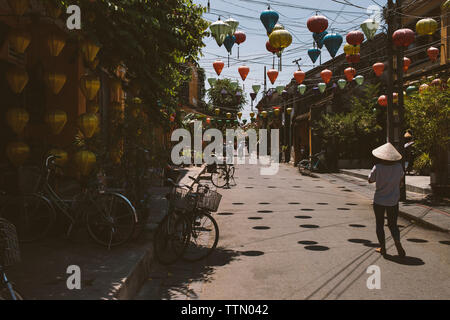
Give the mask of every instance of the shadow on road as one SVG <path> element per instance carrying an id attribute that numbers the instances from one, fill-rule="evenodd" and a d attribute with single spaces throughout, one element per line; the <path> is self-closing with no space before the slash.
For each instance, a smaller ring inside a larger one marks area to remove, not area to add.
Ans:
<path id="1" fill-rule="evenodd" d="M 387 254 L 385 257 L 385 259 L 399 264 L 413 266 L 418 266 L 423 265 L 426 263 L 421 259 L 416 257 L 406 256 L 407 257 L 394 256 Z"/>

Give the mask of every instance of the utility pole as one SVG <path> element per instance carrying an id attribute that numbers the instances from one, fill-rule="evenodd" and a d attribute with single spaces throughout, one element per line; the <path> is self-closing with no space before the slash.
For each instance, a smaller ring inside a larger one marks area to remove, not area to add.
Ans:
<path id="1" fill-rule="evenodd" d="M 393 142 L 393 79 L 394 74 L 393 69 L 394 56 L 393 49 L 393 40 L 392 40 L 394 25 L 393 26 L 394 7 L 393 0 L 388 0 L 387 19 L 388 26 L 387 43 L 388 69 L 387 94 L 388 105 L 387 108 L 387 113 L 386 132 L 387 142 Z"/>

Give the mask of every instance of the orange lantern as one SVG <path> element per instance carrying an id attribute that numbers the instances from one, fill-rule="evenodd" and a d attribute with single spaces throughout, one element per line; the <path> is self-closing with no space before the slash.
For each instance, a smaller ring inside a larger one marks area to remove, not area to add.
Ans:
<path id="1" fill-rule="evenodd" d="M 250 71 L 250 68 L 246 66 L 240 66 L 238 69 L 238 71 L 240 75 L 242 80 L 245 81 L 245 80 L 248 75 Z"/>
<path id="2" fill-rule="evenodd" d="M 29 120 L 29 114 L 25 109 L 21 108 L 12 108 L 7 111 L 6 116 L 7 124 L 10 126 L 14 133 L 19 134 L 21 134 L 26 126 Z"/>
<path id="3" fill-rule="evenodd" d="M 82 115 L 81 115 L 78 120 L 78 126 L 81 131 L 85 137 L 90 138 L 93 136 L 97 129 L 99 124 L 99 120 L 97 116 L 95 114 L 91 113 L 86 113 Z"/>
<path id="4" fill-rule="evenodd" d="M 49 125 L 50 129 L 53 134 L 57 135 L 62 131 L 64 127 L 67 122 L 67 114 L 65 111 L 61 110 L 52 110 L 47 113 L 45 117 L 45 122 Z"/>
<path id="5" fill-rule="evenodd" d="M 90 40 L 84 40 L 81 46 L 81 50 L 86 61 L 89 62 L 93 62 L 96 57 L 100 49 L 100 47 L 92 41 Z"/>
<path id="6" fill-rule="evenodd" d="M 326 84 L 328 84 L 330 81 L 332 77 L 332 71 L 331 71 L 327 69 L 326 69 L 322 71 L 320 75 L 321 75 L 321 77 Z"/>
<path id="7" fill-rule="evenodd" d="M 66 82 L 66 75 L 62 73 L 49 72 L 45 74 L 44 79 L 46 84 L 51 90 L 55 95 L 59 94 Z"/>
<path id="8" fill-rule="evenodd" d="M 50 54 L 55 57 L 59 55 L 63 49 L 66 43 L 65 39 L 62 35 L 54 33 L 56 34 L 51 34 L 47 39 L 47 44 L 49 48 Z"/>
<path id="9" fill-rule="evenodd" d="M 30 153 L 30 149 L 28 145 L 22 142 L 12 142 L 7 145 L 6 152 L 8 158 L 14 165 L 18 167 L 22 165 L 27 159 L 28 158 Z"/>
<path id="10" fill-rule="evenodd" d="M 7 72 L 6 73 L 6 78 L 10 87 L 14 93 L 18 94 L 21 93 L 27 84 L 29 79 L 27 72 L 23 69 L 16 66 L 12 66 L 14 67 L 9 68 Z"/>
<path id="11" fill-rule="evenodd" d="M 225 64 L 223 64 L 225 63 L 219 60 L 218 60 L 213 63 L 213 66 L 218 76 L 220 76 L 221 73 L 223 69 Z"/>
<path id="12" fill-rule="evenodd" d="M 274 84 L 277 78 L 279 73 L 278 71 L 274 69 L 271 69 L 267 71 L 267 74 L 272 84 Z"/>
<path id="13" fill-rule="evenodd" d="M 96 96 L 100 88 L 100 82 L 99 78 L 93 75 L 86 75 L 80 78 L 80 88 L 87 100 L 93 100 Z"/>
<path id="14" fill-rule="evenodd" d="M 90 151 L 86 150 L 81 150 L 83 151 L 80 151 L 75 154 L 73 159 L 76 166 L 82 176 L 87 176 L 92 170 L 96 162 L 96 158 L 95 154 Z"/>
<path id="15" fill-rule="evenodd" d="M 26 12 L 29 7 L 29 0 L 7 0 L 8 4 L 12 10 L 15 15 L 21 16 Z"/>
<path id="16" fill-rule="evenodd" d="M 17 52 L 21 54 L 25 52 L 29 45 L 31 41 L 31 34 L 27 31 L 23 29 L 14 29 L 9 33 L 8 38 L 9 44 L 11 48 L 12 48 Z"/>
<path id="17" fill-rule="evenodd" d="M 385 67 L 384 63 L 378 62 L 373 65 L 373 69 L 377 77 L 381 76 L 383 74 Z"/>
<path id="18" fill-rule="evenodd" d="M 294 72 L 294 77 L 297 83 L 300 84 L 304 81 L 306 75 L 305 72 L 304 72 L 300 70 Z"/>
<path id="19" fill-rule="evenodd" d="M 411 63 L 411 59 L 407 58 L 408 57 L 404 57 L 403 66 L 404 73 L 405 72 L 407 72 Z"/>
<path id="20" fill-rule="evenodd" d="M 354 78 L 356 75 L 356 70 L 354 68 L 350 67 L 344 70 L 344 73 L 348 81 L 351 82 Z"/>

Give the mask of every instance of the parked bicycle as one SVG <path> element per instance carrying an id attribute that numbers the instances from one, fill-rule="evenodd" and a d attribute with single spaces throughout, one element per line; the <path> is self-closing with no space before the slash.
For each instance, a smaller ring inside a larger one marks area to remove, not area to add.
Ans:
<path id="1" fill-rule="evenodd" d="M 38 192 L 33 194 L 7 197 L 0 212 L 0 216 L 7 219 L 13 223 L 17 229 L 19 240 L 25 242 L 37 241 L 45 237 L 54 224 L 57 213 L 62 213 L 69 223 L 66 235 L 69 238 L 75 226 L 85 225 L 89 235 L 95 242 L 109 248 L 123 244 L 132 237 L 138 219 L 134 207 L 126 197 L 119 193 L 104 191 L 100 190 L 98 182 L 91 182 L 84 186 L 81 192 L 73 197 L 64 199 L 52 186 L 51 179 L 58 167 L 56 163 L 57 156 L 51 155 L 45 159 L 44 165 L 45 173 L 39 177 Z"/>
<path id="2" fill-rule="evenodd" d="M 211 174 L 211 180 L 212 184 L 218 188 L 230 188 L 230 186 L 235 186 L 236 184 L 234 177 L 235 171 L 235 165 L 231 164 L 225 162 L 221 164 L 214 163 L 207 166 L 207 172 Z M 229 183 L 232 182 L 232 184 Z"/>
<path id="3" fill-rule="evenodd" d="M 318 152 L 320 153 L 315 154 L 308 159 L 301 160 L 298 165 L 300 171 L 301 170 L 308 170 L 312 172 L 320 172 L 328 169 L 327 168 L 325 161 L 325 151 Z"/>
<path id="4" fill-rule="evenodd" d="M 23 296 L 15 289 L 13 283 L 8 280 L 6 273 L 6 268 L 20 262 L 20 252 L 16 229 L 14 225 L 5 219 L 0 218 L 0 300 L 23 300 Z"/>
<path id="5" fill-rule="evenodd" d="M 175 262 L 180 258 L 192 262 L 202 260 L 208 256 L 213 252 L 217 245 L 219 237 L 219 228 L 217 223 L 210 213 L 217 211 L 222 196 L 218 193 L 212 190 L 206 185 L 200 184 L 197 179 L 190 177 L 194 182 L 194 186 L 183 186 L 175 184 L 172 180 L 167 181 L 172 185 L 172 189 L 168 196 L 169 204 L 168 209 L 168 213 L 159 225 L 155 233 L 154 245 L 156 255 L 159 261 L 164 264 L 170 264 Z M 197 186 L 196 191 L 193 190 L 195 185 Z"/>

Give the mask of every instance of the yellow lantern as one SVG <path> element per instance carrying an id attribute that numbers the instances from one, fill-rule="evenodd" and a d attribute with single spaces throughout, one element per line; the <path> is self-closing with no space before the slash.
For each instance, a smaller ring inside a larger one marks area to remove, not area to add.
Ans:
<path id="1" fill-rule="evenodd" d="M 99 111 L 99 107 L 98 103 L 94 101 L 90 101 L 87 105 L 87 112 L 90 113 L 95 114 Z"/>
<path id="2" fill-rule="evenodd" d="M 242 112 L 238 112 L 237 115 L 240 120 L 242 116 Z"/>
<path id="3" fill-rule="evenodd" d="M 267 111 L 262 111 L 261 114 L 263 118 L 267 118 Z"/>
<path id="4" fill-rule="evenodd" d="M 100 88 L 100 82 L 99 78 L 93 75 L 86 75 L 80 78 L 80 88 L 87 100 L 93 100 L 96 96 Z"/>
<path id="5" fill-rule="evenodd" d="M 229 111 L 227 114 L 226 112 L 226 116 L 229 120 L 230 119 L 232 115 Z"/>
<path id="6" fill-rule="evenodd" d="M 278 49 L 282 50 L 288 47 L 289 47 L 292 42 L 292 36 L 287 30 L 283 29 L 279 30 L 276 30 L 271 33 L 269 39 L 269 41 L 272 47 Z"/>
<path id="7" fill-rule="evenodd" d="M 51 56 L 55 56 L 53 57 L 59 56 L 60 53 L 63 49 L 66 43 L 65 39 L 62 35 L 54 33 L 56 34 L 51 34 L 47 39 L 47 45 L 48 45 Z"/>
<path id="8" fill-rule="evenodd" d="M 93 136 L 97 129 L 99 124 L 99 120 L 97 116 L 95 114 L 91 113 L 86 113 L 82 115 L 81 115 L 78 120 L 78 126 L 79 128 L 82 132 L 85 137 L 90 138 Z"/>
<path id="9" fill-rule="evenodd" d="M 355 55 L 359 53 L 360 53 L 360 48 L 359 44 L 358 46 L 351 45 L 347 43 L 344 46 L 344 51 L 346 54 L 347 55 Z"/>
<path id="10" fill-rule="evenodd" d="M 56 6 L 49 1 L 45 1 L 45 7 L 48 15 L 54 19 L 58 19 L 62 13 L 62 11 L 61 7 L 57 6 Z"/>
<path id="11" fill-rule="evenodd" d="M 21 134 L 26 126 L 29 120 L 29 114 L 25 109 L 21 108 L 12 108 L 7 111 L 6 116 L 7 123 L 16 134 Z"/>
<path id="12" fill-rule="evenodd" d="M 100 47 L 90 40 L 86 40 L 82 42 L 81 48 L 82 52 L 86 61 L 89 62 L 93 62 L 96 57 L 100 49 Z"/>
<path id="13" fill-rule="evenodd" d="M 220 108 L 216 108 L 215 110 L 215 114 L 218 115 L 220 114 Z"/>
<path id="14" fill-rule="evenodd" d="M 45 74 L 44 79 L 46 84 L 51 90 L 55 95 L 59 94 L 66 82 L 66 75 L 62 73 L 50 72 L 49 72 Z"/>
<path id="15" fill-rule="evenodd" d="M 14 49 L 17 52 L 21 54 L 25 52 L 29 45 L 31 41 L 31 34 L 27 31 L 23 29 L 14 29 L 9 33 L 8 38 L 9 43 L 10 47 Z"/>
<path id="16" fill-rule="evenodd" d="M 255 113 L 254 112 L 250 112 L 250 117 L 253 118 L 254 118 Z"/>
<path id="17" fill-rule="evenodd" d="M 16 167 L 20 166 L 26 161 L 29 156 L 30 152 L 30 149 L 28 145 L 22 142 L 12 142 L 7 145 L 6 153 L 8 157 L 8 158 Z"/>
<path id="18" fill-rule="evenodd" d="M 65 111 L 61 110 L 52 110 L 47 113 L 45 117 L 45 122 L 49 125 L 50 129 L 53 134 L 57 135 L 62 131 L 64 127 L 67 122 L 67 114 Z"/>
<path id="19" fill-rule="evenodd" d="M 279 115 L 280 111 L 279 107 L 275 108 L 274 109 L 274 113 L 277 117 Z"/>
<path id="20" fill-rule="evenodd" d="M 292 112 L 292 108 L 287 108 L 286 110 L 288 115 L 290 115 Z"/>
<path id="21" fill-rule="evenodd" d="M 13 92 L 17 94 L 21 93 L 27 84 L 29 79 L 27 72 L 23 69 L 16 66 L 9 68 L 6 74 L 6 78 Z"/>
<path id="22" fill-rule="evenodd" d="M 48 155 L 53 155 L 57 157 L 54 161 L 55 161 L 55 164 L 59 166 L 64 167 L 68 160 L 68 153 L 65 151 L 61 149 L 51 149 L 48 153 Z"/>
<path id="23" fill-rule="evenodd" d="M 29 7 L 29 0 L 7 0 L 8 3 L 14 14 L 17 15 L 21 16 L 26 12 Z"/>
<path id="24" fill-rule="evenodd" d="M 418 21 L 416 25 L 416 32 L 420 35 L 433 35 L 436 31 L 438 29 L 438 25 L 437 21 L 431 18 L 426 18 Z"/>
<path id="25" fill-rule="evenodd" d="M 77 169 L 78 169 L 81 175 L 86 176 L 91 172 L 96 162 L 96 158 L 95 154 L 90 151 L 86 150 L 81 150 L 83 151 L 80 151 L 75 154 L 73 159 Z"/>

